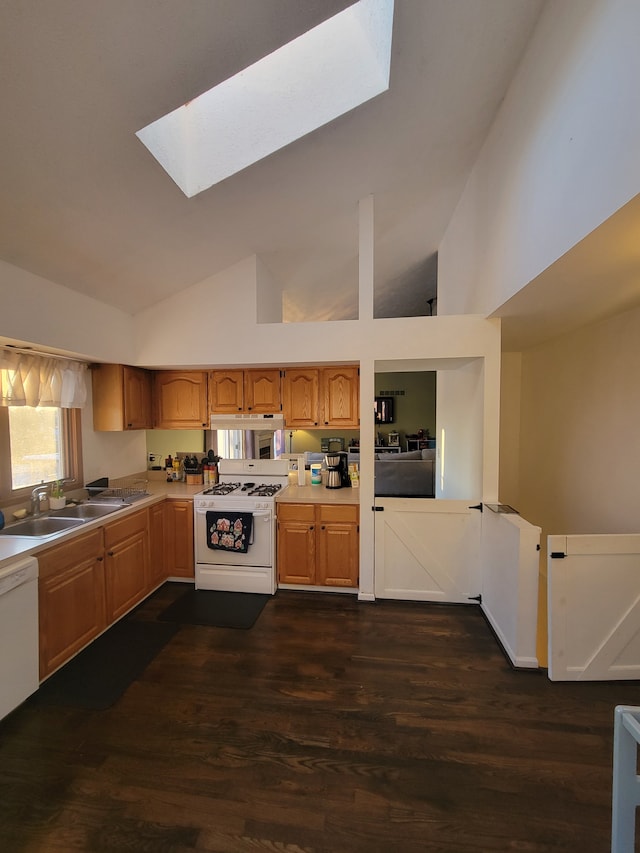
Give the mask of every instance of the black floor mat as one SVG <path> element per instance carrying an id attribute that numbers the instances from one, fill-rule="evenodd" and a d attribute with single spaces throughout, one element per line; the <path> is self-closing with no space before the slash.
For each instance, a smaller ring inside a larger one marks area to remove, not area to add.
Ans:
<path id="1" fill-rule="evenodd" d="M 34 697 L 34 701 L 49 705 L 60 705 L 90 709 L 103 710 L 113 705 L 179 629 L 178 625 L 125 619 L 112 627 L 41 685 Z"/>
<path id="2" fill-rule="evenodd" d="M 227 628 L 248 629 L 252 627 L 271 596 L 265 594 L 202 590 L 191 590 L 170 605 L 157 619 L 164 621 Z"/>

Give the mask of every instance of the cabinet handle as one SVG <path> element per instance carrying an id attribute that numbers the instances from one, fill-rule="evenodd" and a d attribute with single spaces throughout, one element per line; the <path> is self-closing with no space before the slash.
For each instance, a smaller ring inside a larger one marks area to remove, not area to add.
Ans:
<path id="1" fill-rule="evenodd" d="M 113 551 L 109 551 L 107 555 L 111 557 L 114 556 L 114 552 Z"/>
<path id="2" fill-rule="evenodd" d="M 101 562 L 105 559 L 104 558 L 103 556 L 99 556 L 98 558 L 97 556 L 97 562 Z"/>
<path id="3" fill-rule="evenodd" d="M 309 530 L 314 530 L 314 526 L 312 526 L 314 525 L 310 526 Z"/>
<path id="4" fill-rule="evenodd" d="M 321 530 L 324 530 L 325 529 L 325 525 L 322 525 L 321 528 Z"/>

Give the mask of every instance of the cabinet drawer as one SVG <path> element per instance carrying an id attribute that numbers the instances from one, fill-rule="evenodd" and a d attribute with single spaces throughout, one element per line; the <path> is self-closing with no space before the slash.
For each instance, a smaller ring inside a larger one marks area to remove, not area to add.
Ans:
<path id="1" fill-rule="evenodd" d="M 357 523 L 359 515 L 359 505 L 353 505 L 335 504 L 329 505 L 322 504 L 318 506 L 319 512 L 319 522 L 352 522 Z"/>
<path id="2" fill-rule="evenodd" d="M 118 521 L 107 524 L 104 528 L 104 538 L 105 548 L 109 548 L 120 542 L 129 538 L 141 532 L 145 533 L 147 526 L 147 510 L 143 509 Z"/>
<path id="3" fill-rule="evenodd" d="M 71 565 L 77 565 L 88 560 L 93 560 L 97 556 L 102 556 L 103 550 L 103 530 L 100 528 L 70 541 L 65 542 L 46 551 L 38 554 L 39 574 L 40 580 L 57 574 L 65 570 Z"/>
<path id="4" fill-rule="evenodd" d="M 292 521 L 313 522 L 315 519 L 315 504 L 286 503 L 277 503 L 277 516 L 280 521 Z"/>

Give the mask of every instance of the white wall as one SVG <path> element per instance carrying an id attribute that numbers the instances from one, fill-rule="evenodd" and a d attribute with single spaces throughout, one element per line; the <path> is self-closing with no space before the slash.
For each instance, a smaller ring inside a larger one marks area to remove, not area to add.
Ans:
<path id="1" fill-rule="evenodd" d="M 131 362 L 134 357 L 133 319 L 130 315 L 50 281 L 0 261 L 0 336 L 68 352 L 94 361 Z"/>
<path id="2" fill-rule="evenodd" d="M 524 353 L 522 359 L 520 462 L 521 483 L 518 509 L 530 521 L 541 526 L 545 534 L 634 533 L 640 531 L 640 451 L 638 441 L 638 425 L 640 421 L 640 345 L 640 307 L 586 327 Z"/>
<path id="3" fill-rule="evenodd" d="M 521 386 L 522 353 L 502 353 L 500 397 L 500 451 L 499 496 L 501 502 L 519 509 L 520 479 Z"/>
<path id="4" fill-rule="evenodd" d="M 454 369 L 438 371 L 436 392 L 437 436 L 436 483 L 436 497 L 449 499 L 492 500 L 492 495 L 483 493 L 483 413 L 484 407 L 483 384 L 483 361 L 478 359 Z"/>
<path id="5" fill-rule="evenodd" d="M 441 314 L 478 313 L 487 316 L 615 212 L 640 191 L 640 53 L 637 42 L 640 31 L 640 4 L 635 0 L 551 0 L 545 6 L 532 39 L 478 159 L 439 250 L 439 280 L 438 309 Z"/>

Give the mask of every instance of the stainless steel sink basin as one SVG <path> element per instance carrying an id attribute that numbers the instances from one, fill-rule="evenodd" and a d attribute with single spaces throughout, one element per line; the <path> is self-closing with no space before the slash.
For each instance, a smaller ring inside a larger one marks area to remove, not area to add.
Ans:
<path id="1" fill-rule="evenodd" d="M 69 518 L 46 516 L 35 518 L 29 518 L 19 522 L 9 525 L 0 531 L 0 535 L 6 536 L 29 537 L 46 537 L 67 530 L 71 529 L 82 524 L 84 520 L 77 518 Z"/>
<path id="2" fill-rule="evenodd" d="M 76 505 L 71 505 L 59 510 L 53 511 L 48 518 L 63 519 L 78 519 L 85 521 L 97 519 L 123 508 L 126 506 L 122 503 L 84 503 Z"/>

